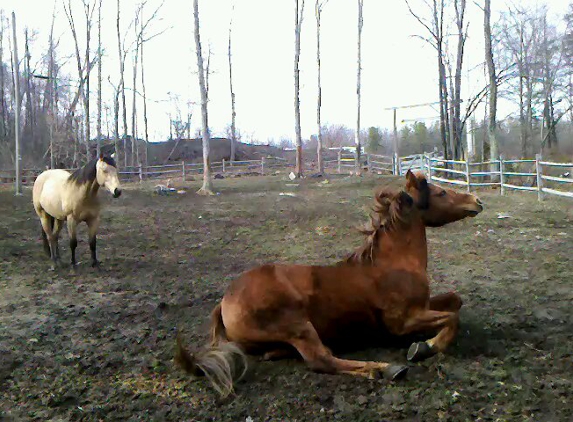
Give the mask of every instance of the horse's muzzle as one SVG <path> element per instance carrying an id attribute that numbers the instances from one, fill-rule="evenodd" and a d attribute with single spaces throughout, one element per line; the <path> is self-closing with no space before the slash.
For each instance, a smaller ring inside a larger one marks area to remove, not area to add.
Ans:
<path id="1" fill-rule="evenodd" d="M 113 193 L 113 197 L 116 198 L 117 198 L 121 195 L 122 191 L 119 189 L 115 188 Z"/>

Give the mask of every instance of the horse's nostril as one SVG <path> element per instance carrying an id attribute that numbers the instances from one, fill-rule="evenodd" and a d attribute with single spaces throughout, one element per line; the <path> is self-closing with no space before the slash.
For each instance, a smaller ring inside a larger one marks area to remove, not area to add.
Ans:
<path id="1" fill-rule="evenodd" d="M 113 197 L 114 196 L 116 198 L 117 198 L 121 195 L 122 191 L 116 188 L 114 191 Z"/>
<path id="2" fill-rule="evenodd" d="M 479 205 L 483 205 L 482 201 L 478 198 L 476 198 L 476 203 Z"/>

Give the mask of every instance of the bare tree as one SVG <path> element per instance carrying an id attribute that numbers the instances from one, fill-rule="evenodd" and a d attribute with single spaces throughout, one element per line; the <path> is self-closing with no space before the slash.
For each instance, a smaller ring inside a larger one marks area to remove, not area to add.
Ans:
<path id="1" fill-rule="evenodd" d="M 235 98 L 235 94 L 233 89 L 232 64 L 232 25 L 233 21 L 234 3 L 231 12 L 231 17 L 229 25 L 228 38 L 228 53 L 229 75 L 229 82 L 231 102 L 231 115 L 230 140 L 231 144 L 230 155 L 230 160 L 231 162 L 235 161 L 236 149 L 236 117 Z"/>
<path id="2" fill-rule="evenodd" d="M 363 22 L 363 0 L 358 0 L 358 26 L 357 49 L 357 90 L 356 88 L 357 96 L 357 117 L 355 135 L 356 154 L 355 159 L 355 171 L 356 175 L 361 175 L 361 147 L 360 134 L 361 100 L 361 46 Z"/>
<path id="3" fill-rule="evenodd" d="M 485 59 L 487 67 L 489 93 L 487 127 L 489 151 L 490 151 L 490 161 L 498 160 L 499 156 L 498 142 L 496 136 L 497 124 L 496 118 L 497 110 L 497 102 L 498 84 L 493 52 L 492 42 L 491 21 L 491 0 L 485 0 L 483 12 L 484 12 L 484 30 L 485 52 Z M 495 172 L 495 165 L 492 164 L 491 172 Z"/>
<path id="4" fill-rule="evenodd" d="M 98 60 L 98 76 L 97 99 L 97 136 L 96 157 L 99 157 L 101 152 L 102 124 L 102 53 L 101 30 L 101 20 L 102 22 L 101 12 L 102 0 L 99 0 L 98 7 L 98 50 L 97 54 Z"/>
<path id="5" fill-rule="evenodd" d="M 409 0 L 405 0 L 407 7 L 414 18 L 426 29 L 429 34 L 429 38 L 423 37 L 419 37 L 424 41 L 431 45 L 437 52 L 438 81 L 440 112 L 440 130 L 442 145 L 446 159 L 451 158 L 449 137 L 450 133 L 449 128 L 450 126 L 449 117 L 448 90 L 446 80 L 446 67 L 444 61 L 445 54 L 444 41 L 444 0 L 431 0 L 431 3 L 425 3 L 429 6 L 431 17 L 429 21 L 425 20 L 413 10 L 410 5 Z"/>
<path id="6" fill-rule="evenodd" d="M 141 9 L 141 5 L 137 8 L 134 23 L 135 36 L 136 40 L 135 47 L 133 53 L 133 71 L 132 102 L 132 118 L 131 131 L 132 129 L 131 138 L 131 166 L 134 167 L 139 161 L 139 157 L 137 145 L 137 126 L 136 122 L 137 112 L 137 84 L 138 68 L 140 44 L 140 35 L 141 33 L 139 29 Z"/>
<path id="7" fill-rule="evenodd" d="M 8 134 L 8 120 L 7 103 L 5 99 L 5 77 L 4 73 L 3 52 L 4 26 L 4 15 L 2 10 L 0 10 L 0 140 L 6 139 Z"/>
<path id="8" fill-rule="evenodd" d="M 123 122 L 123 130 L 122 134 L 123 142 L 123 156 L 124 166 L 127 167 L 127 152 L 126 148 L 127 126 L 127 117 L 125 93 L 125 82 L 124 78 L 125 70 L 125 61 L 127 53 L 127 49 L 125 47 L 125 39 L 122 41 L 120 25 L 120 0 L 117 0 L 117 17 L 116 22 L 118 46 L 119 68 L 120 75 L 119 76 L 118 94 L 121 95 Z M 119 153 L 118 155 L 118 163 L 119 161 Z M 117 154 L 120 151 L 116 151 Z"/>
<path id="9" fill-rule="evenodd" d="M 464 24 L 466 5 L 466 0 L 454 0 L 455 20 L 457 31 L 457 41 L 456 64 L 452 97 L 452 111 L 451 118 L 453 131 L 451 136 L 453 145 L 452 148 L 454 159 L 459 159 L 462 157 L 463 145 L 462 141 L 463 129 L 461 119 L 461 105 L 462 99 L 461 95 L 462 81 L 462 73 L 465 42 L 467 38 L 468 24 Z"/>
<path id="10" fill-rule="evenodd" d="M 304 0 L 295 0 L 295 47 L 294 70 L 295 94 L 294 102 L 295 110 L 295 125 L 296 147 L 296 164 L 295 173 L 297 178 L 301 178 L 303 174 L 302 167 L 302 140 L 300 114 L 300 73 L 299 69 L 300 49 L 300 40 L 303 18 L 304 4 Z"/>
<path id="11" fill-rule="evenodd" d="M 213 195 L 210 167 L 210 150 L 209 146 L 210 136 L 208 122 L 208 91 L 201 47 L 200 30 L 200 26 L 198 0 L 193 0 L 194 14 L 194 34 L 196 50 L 198 71 L 198 78 L 201 95 L 202 129 L 203 159 L 203 184 L 198 193 L 205 195 Z"/>
<path id="12" fill-rule="evenodd" d="M 316 32 L 317 48 L 316 52 L 317 68 L 317 154 L 318 174 L 324 174 L 323 154 L 322 156 L 323 143 L 321 117 L 322 94 L 321 81 L 321 53 L 320 42 L 321 16 L 323 7 L 329 0 L 316 0 L 315 6 L 316 28 Z"/>

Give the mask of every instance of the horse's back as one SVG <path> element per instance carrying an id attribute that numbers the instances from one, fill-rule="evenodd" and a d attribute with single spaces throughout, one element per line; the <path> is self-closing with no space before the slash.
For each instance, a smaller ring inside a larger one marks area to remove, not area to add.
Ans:
<path id="1" fill-rule="evenodd" d="M 65 218 L 62 208 L 62 195 L 65 183 L 69 179 L 70 173 L 64 170 L 58 169 L 52 169 L 45 171 L 38 176 L 33 187 L 33 199 L 34 207 L 37 213 L 43 210 L 53 217 L 61 219 Z"/>

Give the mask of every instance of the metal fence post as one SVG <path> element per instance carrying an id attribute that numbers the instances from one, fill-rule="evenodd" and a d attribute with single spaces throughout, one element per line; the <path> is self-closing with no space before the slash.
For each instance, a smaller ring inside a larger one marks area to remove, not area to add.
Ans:
<path id="1" fill-rule="evenodd" d="M 543 190 L 542 173 L 541 162 L 542 158 L 541 154 L 536 154 L 535 160 L 536 174 L 537 184 L 538 196 L 538 200 L 541 201 L 543 200 Z"/>
<path id="2" fill-rule="evenodd" d="M 225 173 L 225 160 L 223 157 L 222 162 L 222 172 Z"/>
<path id="3" fill-rule="evenodd" d="M 367 164 L 367 168 L 369 173 L 372 173 L 372 168 L 371 164 L 370 155 L 368 152 L 366 155 Z"/>
<path id="4" fill-rule="evenodd" d="M 141 183 L 143 180 L 143 167 L 141 163 L 139 163 L 139 170 L 138 168 L 139 175 L 139 179 Z"/>
<path id="5" fill-rule="evenodd" d="M 465 163 L 466 179 L 467 187 L 467 191 L 468 193 L 471 192 L 471 178 L 469 161 L 466 158 Z"/>
<path id="6" fill-rule="evenodd" d="M 504 159 L 503 154 L 500 154 L 499 159 L 500 180 L 500 194 L 503 195 L 505 194 L 505 188 L 504 183 L 505 185 L 504 174 Z"/>
<path id="7" fill-rule="evenodd" d="M 338 154 L 337 161 L 338 159 L 338 165 L 337 172 L 340 173 L 341 173 L 341 149 L 339 149 Z"/>
<path id="8" fill-rule="evenodd" d="M 182 179 L 184 183 L 186 180 L 186 168 L 185 163 L 186 162 L 182 161 Z"/>
<path id="9" fill-rule="evenodd" d="M 264 175 L 265 165 L 265 157 L 261 157 L 261 175 Z"/>
<path id="10" fill-rule="evenodd" d="M 428 181 L 431 182 L 432 180 L 432 158 L 431 156 L 427 154 L 426 156 L 428 172 Z"/>

